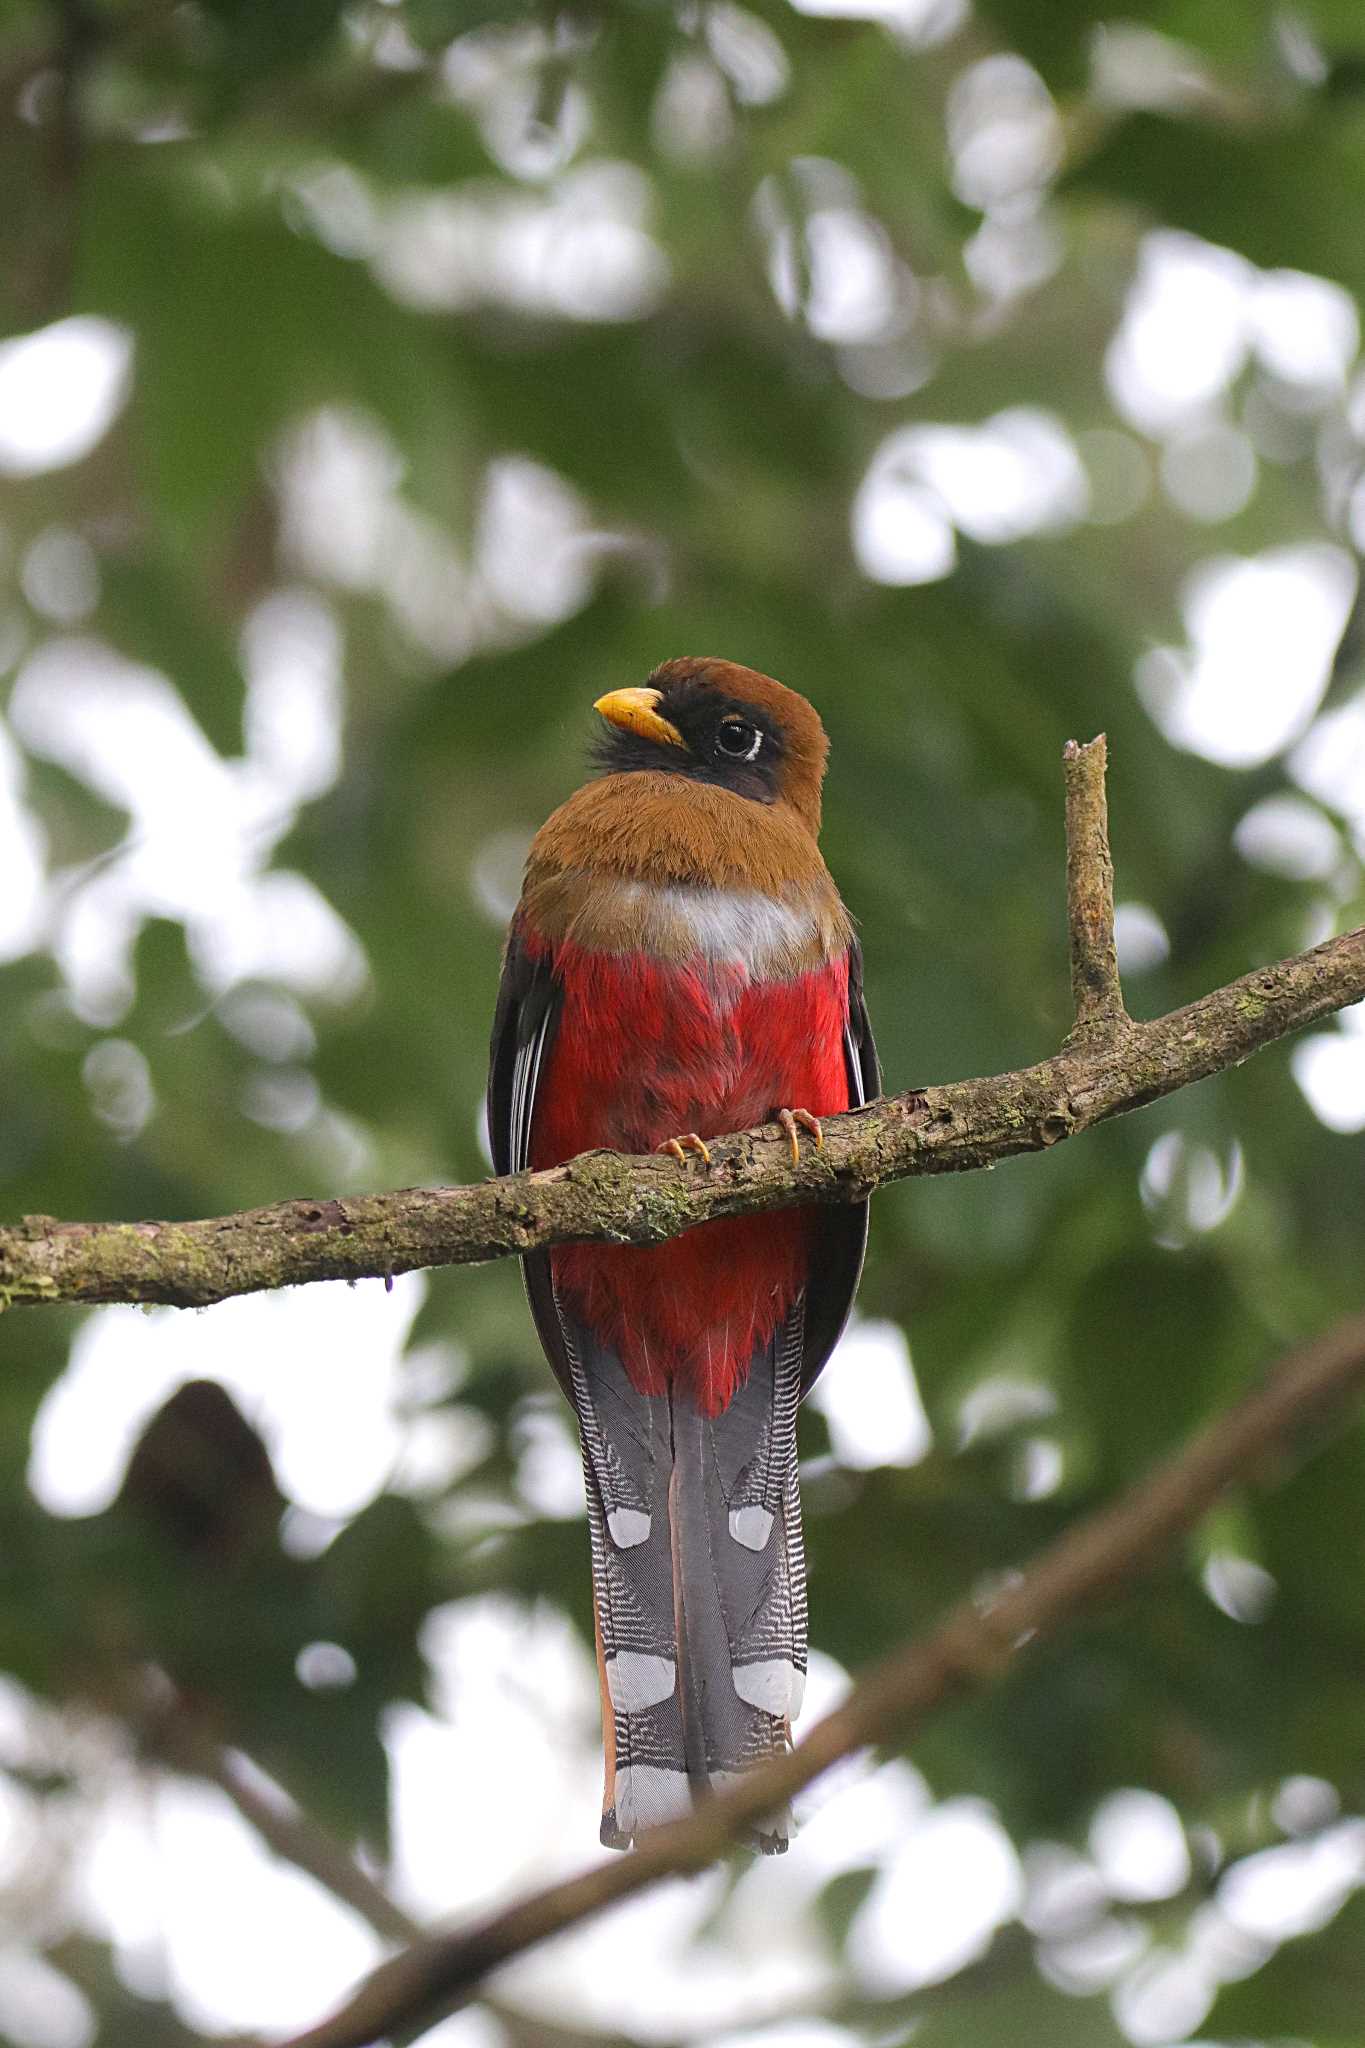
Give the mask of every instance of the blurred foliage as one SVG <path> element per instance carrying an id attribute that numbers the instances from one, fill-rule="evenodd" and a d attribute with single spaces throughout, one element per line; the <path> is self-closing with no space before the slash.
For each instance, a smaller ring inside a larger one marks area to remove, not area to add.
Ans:
<path id="1" fill-rule="evenodd" d="M 1183 749 L 1134 668 L 1155 644 L 1181 643 L 1190 572 L 1211 559 L 1317 542 L 1349 555 L 1365 410 L 1352 372 L 1300 375 L 1245 336 L 1191 413 L 1143 422 L 1115 384 L 1111 348 L 1158 229 L 1359 293 L 1365 283 L 1365 11 L 1356 0 L 909 1 L 880 21 L 729 0 L 524 7 L 519 0 L 15 0 L 0 16 L 0 321 L 10 337 L 84 315 L 132 338 L 128 394 L 94 447 L 61 467 L 0 454 L 0 769 L 44 863 L 43 911 L 0 961 L 0 1199 L 6 1216 L 204 1214 L 286 1196 L 483 1173 L 476 1114 L 501 935 L 525 837 L 580 776 L 592 697 L 679 653 L 724 652 L 807 691 L 833 736 L 825 846 L 864 933 L 869 1001 L 893 1088 L 1025 1063 L 1067 1028 L 1058 757 L 1064 739 L 1108 728 L 1118 889 L 1165 930 L 1127 977 L 1134 1010 L 1154 1014 L 1361 917 L 1364 807 L 1302 794 L 1284 740 L 1241 768 Z M 937 1448 L 914 1469 L 845 1470 L 817 1413 L 805 1416 L 814 1641 L 854 1669 L 1087 1511 L 1230 1397 L 1282 1347 L 1361 1303 L 1361 1141 L 1317 1121 L 1282 1049 L 1052 1155 L 879 1198 L 862 1308 L 907 1326 Z M 1175 1804 L 1199 1874 L 1171 1901 L 1110 1900 L 1060 1932 L 1038 1911 L 940 1990 L 882 2006 L 847 1976 L 841 2012 L 870 2040 L 1083 2047 L 1188 2034 L 1365 2043 L 1360 1894 L 1346 1881 L 1316 1930 L 1215 1965 L 1209 1902 L 1248 1859 L 1365 1810 L 1365 1442 L 1355 1429 L 1234 1500 L 1160 1577 L 931 1729 L 914 1756 L 936 1794 L 988 1798 L 1021 1849 L 1040 1838 L 1083 1852 L 1098 1803 L 1135 1784 Z M 384 1852 L 383 1707 L 425 1693 L 419 1629 L 433 1607 L 496 1587 L 587 1621 L 585 1546 L 534 1509 L 520 1459 L 547 1386 L 513 1270 L 434 1274 L 411 1341 L 451 1367 L 426 1407 L 482 1417 L 486 1448 L 444 1500 L 395 1492 L 373 1501 L 318 1555 L 279 1547 L 277 1479 L 233 1404 L 184 1389 L 149 1427 L 118 1502 L 84 1521 L 45 1515 L 25 1487 L 31 1425 L 82 1322 L 63 1310 L 0 1321 L 0 1666 L 47 1707 L 108 1709 L 118 1671 L 152 1662 L 334 1831 Z M 236 957 L 202 911 L 139 879 L 148 803 L 83 749 L 60 695 L 94 651 L 131 705 L 157 670 L 243 790 L 276 745 L 241 885 L 294 876 L 272 952 Z M 1011 536 L 961 512 L 950 573 L 878 582 L 855 525 L 887 436 L 920 423 L 974 428 L 1021 407 L 1075 452 L 1080 496 Z M 97 1940 L 14 1911 L 94 2007 L 107 2044 L 198 2038 L 121 1982 Z M 1170 448 L 1193 426 L 1236 434 L 1255 486 L 1202 516 L 1170 488 Z M 299 772 L 293 672 L 338 647 L 339 768 Z M 1248 857 L 1240 821 L 1286 791 L 1327 835 L 1327 858 Z M 299 923 L 306 882 L 359 942 L 316 968 Z M 851 1872 L 829 1889 L 824 1936 L 836 1961 L 872 1878 Z M 308 1691 L 295 1659 L 309 1642 L 344 1645 L 355 1682 Z M 1361 705 L 1356 621 L 1328 679 L 1324 715 Z M 1072 1951 L 1120 1925 L 1140 1940 L 1085 1976 Z M 1299 1824 L 1276 1788 L 1320 1779 L 1316 1817 Z M 1160 2003 L 1163 1956 L 1186 2000 Z M 55 1816 L 70 1781 L 35 1785 Z"/>

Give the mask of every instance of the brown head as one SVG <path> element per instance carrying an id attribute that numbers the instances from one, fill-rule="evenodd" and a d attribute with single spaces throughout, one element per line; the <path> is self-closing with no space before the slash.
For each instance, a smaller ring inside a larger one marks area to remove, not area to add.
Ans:
<path id="1" fill-rule="evenodd" d="M 599 774 L 562 804 L 537 834 L 530 854 L 525 899 L 529 912 L 547 933 L 564 922 L 562 896 L 616 878 L 743 889 L 826 904 L 833 920 L 847 922 L 817 846 L 821 788 L 827 744 L 818 714 L 801 696 L 756 671 L 717 659 L 687 658 L 664 663 L 642 687 L 618 689 L 596 701 L 607 728 L 595 753 Z"/>
<path id="2" fill-rule="evenodd" d="M 607 775 L 639 771 L 671 774 L 723 789 L 762 805 L 790 805 L 813 835 L 819 832 L 822 782 L 829 743 L 817 712 L 803 697 L 764 674 L 722 659 L 693 657 L 670 660 L 656 669 L 642 688 L 613 691 L 595 703 L 609 728 L 596 751 L 596 764 Z"/>

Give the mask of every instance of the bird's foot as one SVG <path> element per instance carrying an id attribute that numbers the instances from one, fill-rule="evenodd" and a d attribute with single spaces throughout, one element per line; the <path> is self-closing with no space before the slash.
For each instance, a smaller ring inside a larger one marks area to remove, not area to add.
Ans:
<path id="1" fill-rule="evenodd" d="M 711 1165 L 711 1153 L 705 1141 L 694 1131 L 664 1140 L 655 1148 L 656 1152 L 669 1154 L 684 1164 L 689 1150 L 699 1156 L 705 1165 Z"/>
<path id="2" fill-rule="evenodd" d="M 803 1129 L 814 1138 L 817 1150 L 823 1150 L 824 1144 L 823 1130 L 819 1119 L 804 1108 L 791 1109 L 783 1107 L 776 1112 L 776 1120 L 787 1135 L 791 1145 L 793 1165 L 801 1163 L 798 1130 Z"/>

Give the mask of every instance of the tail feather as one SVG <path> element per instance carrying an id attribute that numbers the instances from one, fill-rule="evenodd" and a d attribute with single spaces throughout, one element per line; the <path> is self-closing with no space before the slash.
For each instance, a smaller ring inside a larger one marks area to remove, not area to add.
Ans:
<path id="1" fill-rule="evenodd" d="M 748 1378 L 721 1415 L 705 1416 L 681 1390 L 648 1396 L 633 1389 L 616 1354 L 560 1310 L 583 1444 L 603 1706 L 606 1768 L 602 1840 L 623 1849 L 648 1828 L 687 1812 L 694 1799 L 789 1745 L 806 1666 L 805 1592 L 795 1441 L 802 1347 L 801 1307 L 752 1361 Z M 766 1851 L 786 1848 L 790 1817 L 780 1813 L 755 1838 Z"/>

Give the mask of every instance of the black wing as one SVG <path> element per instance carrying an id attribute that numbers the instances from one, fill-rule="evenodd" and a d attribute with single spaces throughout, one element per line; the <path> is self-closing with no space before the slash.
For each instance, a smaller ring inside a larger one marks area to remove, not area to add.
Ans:
<path id="1" fill-rule="evenodd" d="M 868 1233 L 868 1203 L 821 1206 L 817 1215 L 815 1246 L 806 1294 L 801 1393 L 804 1399 L 829 1357 L 850 1314 L 862 1267 Z M 864 999 L 861 948 L 855 939 L 849 951 L 849 1008 L 844 1037 L 845 1059 L 852 1107 L 871 1101 L 880 1093 L 880 1069 Z"/>
<path id="2" fill-rule="evenodd" d="M 495 1172 L 503 1174 L 521 1171 L 530 1163 L 531 1130 L 537 1087 L 552 1048 L 562 1003 L 562 991 L 546 957 L 529 954 L 514 923 L 508 940 L 492 1029 L 487 1105 L 490 1148 Z M 542 1347 L 566 1395 L 573 1401 L 571 1367 L 553 1298 L 548 1252 L 535 1252 L 524 1257 L 523 1270 L 531 1313 Z"/>

